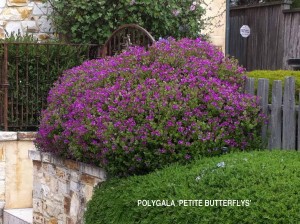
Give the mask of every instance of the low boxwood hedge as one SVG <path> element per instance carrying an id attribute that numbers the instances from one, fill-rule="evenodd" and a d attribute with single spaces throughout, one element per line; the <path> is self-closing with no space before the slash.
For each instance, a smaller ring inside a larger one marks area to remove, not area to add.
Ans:
<path id="1" fill-rule="evenodd" d="M 247 75 L 248 77 L 252 77 L 256 79 L 256 81 L 260 78 L 264 78 L 269 79 L 271 84 L 276 80 L 282 80 L 284 83 L 285 77 L 292 76 L 296 77 L 295 78 L 296 89 L 300 89 L 300 71 L 282 70 L 253 70 L 255 71 L 248 72 Z"/>
<path id="2" fill-rule="evenodd" d="M 181 223 L 281 223 L 298 223 L 300 219 L 300 195 L 299 191 L 300 185 L 300 154 L 295 151 L 257 151 L 248 153 L 242 152 L 229 154 L 218 157 L 204 158 L 185 166 L 175 164 L 164 169 L 144 176 L 135 176 L 124 179 L 111 179 L 95 190 L 92 200 L 88 204 L 85 216 L 86 224 L 115 223 Z M 195 200 L 184 202 L 178 200 Z M 210 206 L 204 206 L 210 201 Z M 202 206 L 199 205 L 202 199 Z"/>

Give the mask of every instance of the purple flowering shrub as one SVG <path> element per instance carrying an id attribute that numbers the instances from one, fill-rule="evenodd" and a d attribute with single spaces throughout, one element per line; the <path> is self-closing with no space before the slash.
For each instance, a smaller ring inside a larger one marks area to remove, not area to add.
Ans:
<path id="1" fill-rule="evenodd" d="M 48 99 L 48 108 L 43 112 L 40 127 L 36 141 L 37 147 L 42 151 L 50 152 L 64 157 L 97 164 L 113 174 L 120 175 L 143 174 L 173 162 L 186 162 L 200 155 L 219 154 L 224 148 L 246 150 L 252 148 L 259 140 L 260 127 L 264 117 L 260 113 L 255 97 L 242 93 L 244 81 L 243 69 L 238 67 L 237 63 L 227 58 L 212 45 L 200 39 L 183 39 L 179 41 L 169 39 L 156 42 L 147 52 L 142 48 L 136 47 L 117 56 L 96 60 L 88 61 L 79 66 L 67 71 L 50 91 Z"/>

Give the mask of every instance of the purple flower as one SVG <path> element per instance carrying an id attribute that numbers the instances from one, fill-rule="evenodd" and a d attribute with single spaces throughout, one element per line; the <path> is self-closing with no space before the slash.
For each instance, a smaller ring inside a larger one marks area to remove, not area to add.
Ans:
<path id="1" fill-rule="evenodd" d="M 196 5 L 194 4 L 193 3 L 190 7 L 190 11 L 194 11 L 196 9 Z"/>
<path id="2" fill-rule="evenodd" d="M 178 8 L 177 10 L 173 10 L 172 12 L 175 17 L 176 17 L 180 14 L 180 10 Z"/>
<path id="3" fill-rule="evenodd" d="M 191 158 L 192 157 L 188 154 L 186 154 L 185 157 L 186 160 L 190 160 Z"/>

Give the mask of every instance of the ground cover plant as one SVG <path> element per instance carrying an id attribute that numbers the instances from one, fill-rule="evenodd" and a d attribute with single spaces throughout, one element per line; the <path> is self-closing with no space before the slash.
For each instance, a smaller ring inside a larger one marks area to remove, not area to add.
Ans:
<path id="1" fill-rule="evenodd" d="M 299 195 L 300 179 L 300 154 L 295 151 L 258 151 L 254 152 L 247 152 L 234 153 L 217 157 L 200 159 L 189 165 L 184 166 L 176 164 L 162 170 L 147 175 L 130 177 L 126 179 L 114 179 L 102 184 L 95 191 L 92 199 L 88 204 L 85 216 L 86 224 L 115 223 L 166 223 L 178 223 L 182 224 L 193 223 L 243 223 L 247 224 L 258 223 L 297 223 L 300 219 L 300 199 Z M 217 205 L 214 200 L 223 200 L 223 206 Z M 194 205 L 187 201 L 185 205 L 180 200 L 194 200 Z M 205 206 L 205 200 L 210 200 L 210 206 Z M 171 206 L 163 206 L 163 200 L 169 200 L 165 203 Z M 202 207 L 198 204 L 202 199 Z M 150 200 L 159 200 L 154 203 Z M 171 205 L 173 199 L 175 206 Z M 145 200 L 141 204 L 140 200 Z"/>
<path id="2" fill-rule="evenodd" d="M 259 146 L 260 137 L 260 127 L 264 119 L 257 104 L 257 98 L 243 93 L 244 80 L 242 68 L 238 67 L 236 62 L 224 57 L 215 47 L 199 38 L 195 40 L 189 39 L 183 39 L 179 41 L 170 38 L 155 43 L 148 51 L 139 47 L 132 48 L 118 56 L 85 62 L 81 65 L 65 72 L 49 93 L 48 102 L 48 107 L 43 113 L 40 127 L 35 144 L 40 150 L 53 153 L 60 156 L 96 164 L 104 168 L 111 174 L 122 176 L 137 174 L 144 174 L 174 162 L 186 163 L 200 155 L 213 155 L 220 154 L 225 151 L 248 150 Z"/>

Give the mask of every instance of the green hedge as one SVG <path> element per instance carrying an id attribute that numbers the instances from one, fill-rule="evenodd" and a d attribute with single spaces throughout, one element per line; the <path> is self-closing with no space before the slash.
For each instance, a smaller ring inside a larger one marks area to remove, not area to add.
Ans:
<path id="1" fill-rule="evenodd" d="M 255 86 L 257 87 L 259 78 L 264 78 L 269 79 L 270 86 L 269 87 L 269 103 L 271 103 L 272 89 L 273 81 L 277 80 L 281 80 L 282 81 L 282 85 L 284 86 L 285 78 L 289 76 L 291 76 L 295 77 L 296 100 L 297 104 L 299 101 L 299 94 L 298 96 L 300 89 L 300 71 L 284 70 L 253 70 L 255 71 L 248 72 L 246 76 L 255 78 Z"/>
<path id="2" fill-rule="evenodd" d="M 245 223 L 298 223 L 300 219 L 300 197 L 299 193 L 300 183 L 300 154 L 295 151 L 276 151 L 245 152 L 229 154 L 220 157 L 206 158 L 185 166 L 173 165 L 163 170 L 143 176 L 136 176 L 125 179 L 113 179 L 105 183 L 96 189 L 92 199 L 88 204 L 85 216 L 86 224 L 115 223 L 165 223 Z M 179 206 L 179 200 L 201 200 L 204 205 L 206 200 L 235 200 L 239 200 L 239 206 Z M 150 200 L 142 203 L 152 204 L 151 200 L 168 200 L 169 205 L 174 201 L 175 206 L 142 206 L 138 206 L 139 200 Z"/>
<path id="3" fill-rule="evenodd" d="M 285 77 L 292 76 L 296 77 L 295 78 L 295 80 L 296 90 L 300 90 L 300 71 L 284 70 L 253 70 L 255 71 L 248 72 L 247 75 L 248 77 L 252 77 L 256 79 L 256 83 L 257 83 L 259 78 L 265 78 L 270 80 L 271 87 L 273 83 L 273 81 L 278 80 L 282 80 L 284 84 Z"/>

